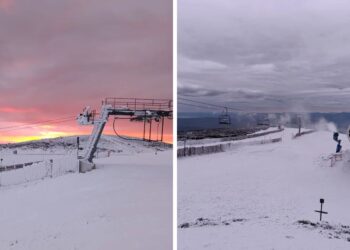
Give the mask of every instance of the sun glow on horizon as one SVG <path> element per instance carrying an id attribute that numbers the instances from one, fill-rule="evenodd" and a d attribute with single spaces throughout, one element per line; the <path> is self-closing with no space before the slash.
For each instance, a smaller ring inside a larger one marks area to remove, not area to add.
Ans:
<path id="1" fill-rule="evenodd" d="M 3 122 L 0 128 L 0 144 L 25 142 L 29 141 L 47 139 L 52 139 L 60 137 L 86 135 L 90 135 L 92 132 L 93 126 L 79 126 L 74 119 L 73 121 L 68 121 L 63 124 L 59 124 L 52 123 L 36 125 L 36 124 L 25 123 Z M 128 121 L 122 121 L 114 127 L 121 136 L 133 137 L 141 139 L 143 138 L 143 129 L 144 131 L 143 123 L 131 123 Z M 172 144 L 173 142 L 172 127 L 170 122 L 168 122 L 164 127 L 163 141 Z M 161 138 L 159 125 L 157 126 L 152 126 L 151 136 L 151 140 L 160 140 Z M 113 128 L 113 122 L 111 119 L 106 126 L 103 132 L 104 135 L 115 135 Z M 149 127 L 146 127 L 145 132 L 145 140 L 149 139 Z M 41 120 L 45 120 L 43 117 Z"/>
<path id="2" fill-rule="evenodd" d="M 14 135 L 12 136 L 8 135 L 0 136 L 0 142 L 1 144 L 12 143 L 18 143 L 32 141 L 36 140 L 51 139 L 62 137 L 74 136 L 89 135 L 91 134 L 88 132 L 83 132 L 79 133 L 73 132 L 51 131 L 43 131 L 38 134 L 34 135 Z M 131 132 L 129 133 L 125 133 L 121 134 L 121 136 L 125 136 L 137 138 L 142 139 L 143 134 L 139 133 Z M 172 134 L 168 134 L 164 133 L 163 140 L 166 144 L 167 143 L 173 144 L 173 139 Z M 102 134 L 106 135 L 115 135 L 115 133 L 113 132 L 108 131 Z M 156 138 L 152 138 L 153 141 Z M 148 139 L 148 137 L 145 138 Z"/>

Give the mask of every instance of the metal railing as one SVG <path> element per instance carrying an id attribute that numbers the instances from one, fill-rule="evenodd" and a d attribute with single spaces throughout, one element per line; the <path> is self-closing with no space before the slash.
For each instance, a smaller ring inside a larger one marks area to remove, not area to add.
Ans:
<path id="1" fill-rule="evenodd" d="M 129 98 L 121 98 L 107 97 L 103 102 L 103 104 L 108 104 L 112 106 L 114 108 L 118 108 L 125 107 L 135 111 L 146 110 L 168 111 L 172 111 L 173 105 L 173 101 L 169 99 L 151 99 Z"/>

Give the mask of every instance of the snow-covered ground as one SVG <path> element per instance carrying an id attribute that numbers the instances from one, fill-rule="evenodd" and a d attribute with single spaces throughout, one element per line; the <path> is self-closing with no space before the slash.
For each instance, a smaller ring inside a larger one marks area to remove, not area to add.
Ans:
<path id="1" fill-rule="evenodd" d="M 66 174 L 56 178 L 47 178 L 18 185 L 0 187 L 0 249 L 34 250 L 73 249 L 91 250 L 104 249 L 171 249 L 172 245 L 172 151 L 164 148 L 156 151 L 156 147 L 149 147 L 145 143 L 131 141 L 126 142 L 114 137 L 104 137 L 99 147 L 108 149 L 100 152 L 114 150 L 108 158 L 101 154 L 100 158 L 96 159 L 97 169 L 84 174 L 74 173 Z M 2 149 L 1 155 L 8 163 L 18 162 L 51 156 L 62 157 L 76 153 L 74 146 L 60 145 L 54 139 L 47 149 L 30 145 L 26 147 L 16 147 L 9 149 Z M 15 149 L 19 150 L 17 155 L 10 153 Z M 61 139 L 66 142 L 67 138 Z"/>
<path id="2" fill-rule="evenodd" d="M 348 150 L 350 145 L 344 134 L 340 136 L 343 142 L 344 158 L 331 168 L 327 157 L 335 151 L 336 143 L 332 140 L 333 132 L 320 131 L 292 139 L 297 130 L 288 128 L 282 132 L 270 135 L 277 138 L 282 136 L 282 142 L 278 143 L 258 145 L 251 145 L 245 144 L 230 151 L 214 154 L 182 158 L 178 160 L 178 243 L 179 249 L 335 249 L 350 249 L 350 194 L 350 159 Z M 324 210 L 330 213 L 323 216 L 324 222 L 317 224 L 320 215 L 314 211 L 320 208 L 319 198 L 325 198 Z"/>

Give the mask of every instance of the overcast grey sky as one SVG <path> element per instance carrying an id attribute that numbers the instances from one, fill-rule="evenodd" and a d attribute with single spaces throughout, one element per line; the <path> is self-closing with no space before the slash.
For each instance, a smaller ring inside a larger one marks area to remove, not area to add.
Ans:
<path id="1" fill-rule="evenodd" d="M 178 33 L 178 42 L 179 96 L 186 96 L 192 99 L 215 103 L 221 103 L 247 111 L 346 111 L 350 111 L 350 1 L 328 0 L 221 0 L 179 0 Z M 179 105 L 179 110 L 184 112 L 184 106 Z"/>

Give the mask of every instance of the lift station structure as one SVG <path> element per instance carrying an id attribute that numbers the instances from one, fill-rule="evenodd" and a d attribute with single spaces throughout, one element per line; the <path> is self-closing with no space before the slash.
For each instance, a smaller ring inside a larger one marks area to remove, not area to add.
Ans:
<path id="1" fill-rule="evenodd" d="M 80 125 L 92 125 L 94 126 L 91 134 L 84 149 L 83 154 L 79 159 L 79 172 L 85 172 L 95 168 L 93 161 L 94 155 L 97 149 L 97 145 L 102 134 L 105 126 L 108 121 L 110 116 L 114 116 L 114 119 L 126 119 L 130 121 L 134 121 L 143 122 L 143 141 L 151 141 L 152 125 L 152 121 L 161 124 L 161 134 L 160 141 L 163 141 L 164 121 L 165 118 L 172 119 L 172 100 L 166 99 L 150 99 L 128 98 L 106 98 L 102 103 L 101 108 L 99 113 L 97 113 L 89 107 L 85 107 L 82 113 L 78 115 L 77 120 Z M 148 139 L 146 139 L 147 135 L 146 128 L 147 123 L 149 126 Z"/>

